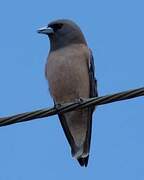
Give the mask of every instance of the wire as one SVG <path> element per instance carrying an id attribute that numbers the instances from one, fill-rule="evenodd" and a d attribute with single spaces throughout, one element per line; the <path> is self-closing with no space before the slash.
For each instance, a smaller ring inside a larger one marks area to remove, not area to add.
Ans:
<path id="1" fill-rule="evenodd" d="M 110 103 L 118 101 L 125 100 L 138 97 L 140 96 L 144 96 L 144 87 L 142 88 L 140 88 L 132 90 L 125 91 L 117 93 L 111 95 L 107 95 L 99 97 L 95 97 L 93 98 L 76 100 L 75 102 L 68 103 L 60 105 L 56 107 L 43 109 L 38 110 L 30 112 L 23 113 L 16 115 L 15 115 L 8 117 L 0 118 L 0 127 L 16 123 L 18 123 L 33 120 L 35 120 L 39 118 L 42 118 L 54 115 L 68 112 L 74 110 L 91 106 L 96 106 Z"/>

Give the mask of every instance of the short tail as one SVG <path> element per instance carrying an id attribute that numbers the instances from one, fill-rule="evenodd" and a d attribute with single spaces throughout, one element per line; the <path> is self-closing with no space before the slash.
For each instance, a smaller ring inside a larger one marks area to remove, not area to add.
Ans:
<path id="1" fill-rule="evenodd" d="M 77 159 L 80 165 L 83 166 L 87 167 L 88 163 L 89 156 L 83 158 L 79 158 Z"/>
<path id="2" fill-rule="evenodd" d="M 83 146 L 82 146 L 79 148 L 75 146 L 75 149 L 72 149 L 75 151 L 72 151 L 72 156 L 77 159 L 80 165 L 83 166 L 87 167 L 88 163 L 89 156 L 88 151 L 86 154 L 84 151 Z"/>

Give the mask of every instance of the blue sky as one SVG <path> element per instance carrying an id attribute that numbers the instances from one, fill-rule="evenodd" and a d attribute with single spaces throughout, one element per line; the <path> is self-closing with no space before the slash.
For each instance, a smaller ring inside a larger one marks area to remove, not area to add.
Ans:
<path id="1" fill-rule="evenodd" d="M 78 0 L 68 1 L 64 0 L 58 1 L 43 0 L 39 1 L 30 0 L 20 1 L 16 0 L 10 1 L 5 0 L 0 2 L 0 23 L 1 21 L 0 33 L 0 117 L 52 106 L 52 100 L 49 95 L 48 90 L 47 83 L 44 76 L 44 68 L 49 47 L 49 43 L 47 38 L 36 33 L 36 29 L 55 19 L 64 18 L 72 19 L 79 24 L 87 39 L 89 46 L 93 51 L 96 67 L 96 75 L 98 82 L 99 95 L 103 95 L 144 86 L 143 70 L 144 64 L 144 25 L 143 21 L 144 13 L 143 9 L 144 3 L 142 0 L 129 0 L 113 1 L 115 0 L 88 1 Z M 69 147 L 59 122 L 57 116 L 0 128 L 0 180 L 29 180 L 33 179 L 37 180 L 42 179 L 80 179 L 116 180 L 125 180 L 129 179 L 134 180 L 144 180 L 144 112 L 143 108 L 144 100 L 143 96 L 139 98 L 98 107 L 94 115 L 93 122 L 93 131 L 89 164 L 87 168 L 81 168 L 76 161 L 72 159 Z"/>

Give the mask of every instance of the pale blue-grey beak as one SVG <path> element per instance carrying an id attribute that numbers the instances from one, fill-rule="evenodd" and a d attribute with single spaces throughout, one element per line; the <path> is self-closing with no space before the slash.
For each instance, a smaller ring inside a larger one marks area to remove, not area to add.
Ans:
<path id="1" fill-rule="evenodd" d="M 54 33 L 53 29 L 50 27 L 42 27 L 43 28 L 39 28 L 37 31 L 38 33 L 43 34 L 48 34 L 46 35 L 53 34 Z"/>

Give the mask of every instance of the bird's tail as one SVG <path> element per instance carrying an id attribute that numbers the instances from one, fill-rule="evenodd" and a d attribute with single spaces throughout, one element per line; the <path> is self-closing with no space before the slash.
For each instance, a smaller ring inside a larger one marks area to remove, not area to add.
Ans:
<path id="1" fill-rule="evenodd" d="M 59 116 L 60 120 L 61 123 L 66 136 L 71 147 L 72 156 L 76 159 L 77 159 L 80 165 L 85 167 L 88 165 L 88 161 L 90 148 L 91 135 L 92 127 L 92 114 L 90 110 L 88 108 L 88 110 L 69 112 L 64 115 L 60 114 Z M 82 115 L 85 114 L 85 116 Z"/>
<path id="2" fill-rule="evenodd" d="M 75 147 L 75 151 L 72 151 L 72 156 L 77 159 L 80 165 L 83 166 L 87 167 L 88 164 L 89 154 L 88 152 L 86 153 L 85 154 L 83 146 L 79 147 L 81 148 L 76 148 L 76 145 Z"/>
<path id="3" fill-rule="evenodd" d="M 84 157 L 80 158 L 77 159 L 80 165 L 83 166 L 87 167 L 88 163 L 89 155 L 88 156 L 83 158 Z"/>

